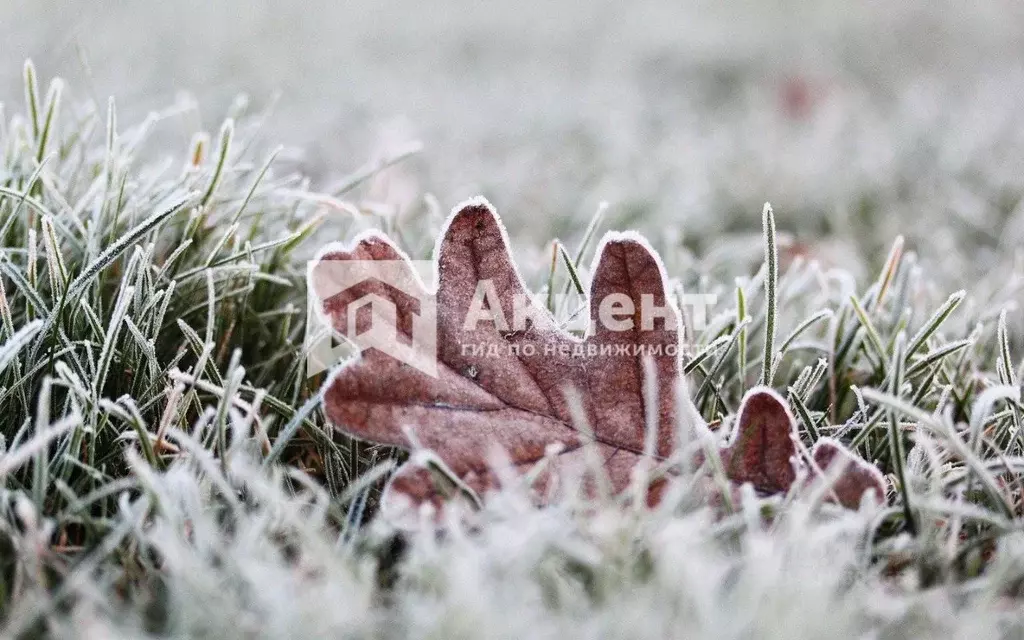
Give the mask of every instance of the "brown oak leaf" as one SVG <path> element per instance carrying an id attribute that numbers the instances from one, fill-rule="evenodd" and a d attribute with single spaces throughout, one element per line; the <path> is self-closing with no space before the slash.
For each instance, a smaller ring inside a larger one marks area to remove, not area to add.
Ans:
<path id="1" fill-rule="evenodd" d="M 502 449 L 519 473 L 546 458 L 554 463 L 535 485 L 542 502 L 566 473 L 579 473 L 596 449 L 614 491 L 627 487 L 633 470 L 645 456 L 646 423 L 653 425 L 655 435 L 649 452 L 655 460 L 666 460 L 676 449 L 676 394 L 680 374 L 680 315 L 667 294 L 666 276 L 659 258 L 642 237 L 633 233 L 608 233 L 600 243 L 590 274 L 589 308 L 590 328 L 582 340 L 565 331 L 527 289 L 510 256 L 507 233 L 487 201 L 476 198 L 455 209 L 435 249 L 436 286 L 428 286 L 415 273 L 407 257 L 389 238 L 377 232 L 364 233 L 348 246 L 328 246 L 310 266 L 309 282 L 328 324 L 361 348 L 361 354 L 335 370 L 325 385 L 325 413 L 338 429 L 362 440 L 401 447 L 430 449 L 464 485 L 478 494 L 501 485 L 491 465 L 494 448 Z M 734 444 L 723 451 L 728 476 L 736 483 L 751 482 L 760 492 L 786 491 L 794 480 L 793 422 L 786 406 L 773 392 L 761 390 L 745 398 Z M 391 478 L 382 501 L 414 505 L 445 500 L 430 470 L 408 463 Z M 654 372 L 657 416 L 645 416 L 645 371 Z M 422 341 L 421 317 L 435 313 L 437 342 Z M 663 484 L 651 485 L 648 502 L 657 502 Z M 375 273 L 374 266 L 389 265 L 388 278 Z M 363 269 L 359 278 L 350 277 L 355 266 Z M 382 321 L 391 333 L 378 331 Z"/>
<path id="2" fill-rule="evenodd" d="M 659 258 L 642 238 L 635 234 L 609 233 L 597 249 L 590 290 L 592 329 L 582 341 L 558 326 L 544 306 L 534 300 L 510 258 L 506 231 L 487 202 L 478 198 L 462 205 L 450 219 L 436 250 L 436 291 L 410 276 L 406 282 L 420 288 L 411 295 L 371 277 L 335 294 L 338 270 L 351 261 L 405 261 L 405 256 L 386 236 L 373 232 L 360 236 L 351 247 L 328 247 L 310 270 L 310 286 L 323 302 L 323 311 L 334 328 L 356 342 L 372 320 L 364 316 L 355 323 L 355 336 L 350 329 L 349 307 L 372 295 L 392 302 L 396 311 L 397 339 L 412 345 L 413 317 L 424 303 L 436 305 L 437 365 L 436 378 L 371 347 L 331 376 L 324 399 L 327 415 L 338 428 L 358 438 L 408 448 L 410 444 L 403 428 L 408 427 L 422 446 L 432 450 L 471 488 L 479 493 L 497 485 L 487 457 L 494 444 L 502 447 L 521 471 L 540 461 L 552 444 L 560 447 L 555 471 L 583 463 L 583 445 L 592 439 L 578 430 L 568 389 L 574 389 L 614 490 L 625 488 L 635 463 L 643 456 L 645 428 L 643 355 L 648 353 L 656 376 L 658 414 L 654 458 L 664 458 L 674 450 L 674 396 L 679 372 L 679 313 L 666 296 L 666 278 Z M 484 319 L 467 328 L 466 323 L 482 281 L 497 295 L 484 298 L 506 321 L 506 326 Z M 406 471 L 397 475 L 388 488 L 418 500 L 431 498 L 431 488 L 418 480 L 423 473 Z M 617 325 L 609 327 L 598 321 L 600 302 L 607 300 Z M 507 325 L 515 318 L 517 299 L 520 317 L 530 318 L 523 329 Z M 643 319 L 644 308 L 662 310 Z"/>

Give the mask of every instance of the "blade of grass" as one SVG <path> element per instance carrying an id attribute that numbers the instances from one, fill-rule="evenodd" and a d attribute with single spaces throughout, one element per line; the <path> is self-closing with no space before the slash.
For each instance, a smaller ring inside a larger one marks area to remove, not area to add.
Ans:
<path id="1" fill-rule="evenodd" d="M 919 350 L 924 346 L 927 341 L 940 327 L 954 310 L 958 307 L 965 297 L 965 291 L 961 290 L 952 294 L 929 319 L 913 337 L 908 344 L 906 357 L 910 358 Z"/>
<path id="2" fill-rule="evenodd" d="M 778 268 L 778 252 L 776 242 L 776 231 L 775 218 L 770 204 L 766 203 L 763 210 L 763 226 L 765 245 L 765 261 L 766 267 L 765 286 L 766 313 L 764 354 L 762 362 L 761 384 L 765 386 L 772 386 L 773 358 L 775 354 L 775 342 L 777 310 Z"/>

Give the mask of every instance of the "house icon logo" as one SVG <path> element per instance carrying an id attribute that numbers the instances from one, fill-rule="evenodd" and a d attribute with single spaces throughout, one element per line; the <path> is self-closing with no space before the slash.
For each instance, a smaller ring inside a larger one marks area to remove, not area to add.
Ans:
<path id="1" fill-rule="evenodd" d="M 434 296 L 427 292 L 422 275 L 432 269 L 431 261 L 391 260 L 332 260 L 329 255 L 311 265 L 309 281 L 311 289 L 307 328 L 307 375 L 315 375 L 359 353 L 374 350 L 433 377 L 437 377 L 437 320 Z"/>

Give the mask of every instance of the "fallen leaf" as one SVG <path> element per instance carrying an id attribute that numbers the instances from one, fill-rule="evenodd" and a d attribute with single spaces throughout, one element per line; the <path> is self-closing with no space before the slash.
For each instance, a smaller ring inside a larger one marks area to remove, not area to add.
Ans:
<path id="1" fill-rule="evenodd" d="M 387 237 L 375 231 L 361 235 L 349 246 L 328 246 L 312 264 L 308 279 L 329 325 L 361 347 L 361 354 L 336 369 L 328 380 L 324 398 L 325 413 L 338 429 L 360 439 L 409 449 L 431 449 L 464 487 L 479 494 L 499 486 L 489 454 L 500 447 L 520 474 L 546 458 L 553 463 L 534 485 L 541 503 L 566 473 L 581 473 L 591 455 L 599 456 L 612 491 L 623 491 L 646 452 L 654 461 L 667 459 L 676 449 L 676 396 L 680 373 L 680 316 L 667 294 L 666 277 L 659 257 L 642 237 L 633 233 L 608 233 L 597 247 L 588 297 L 591 326 L 582 340 L 563 330 L 525 285 L 510 256 L 507 235 L 494 210 L 481 198 L 460 206 L 450 218 L 436 248 L 436 287 L 427 286 L 414 272 L 405 254 Z M 760 389 L 745 398 L 734 443 L 722 452 L 728 476 L 736 483 L 750 482 L 761 492 L 787 491 L 795 478 L 792 440 L 793 420 L 780 397 Z M 416 321 L 427 309 L 436 309 L 436 342 L 416 357 L 436 359 L 436 371 L 427 372 L 360 340 L 378 321 L 391 323 L 395 342 L 416 351 Z M 382 502 L 442 504 L 446 499 L 425 469 L 408 464 L 391 477 Z M 356 264 L 399 264 L 401 273 L 390 284 L 369 276 L 339 291 L 339 270 Z M 652 372 L 657 415 L 645 416 L 645 370 Z M 359 315 L 367 298 L 383 302 L 384 313 Z M 663 483 L 651 486 L 647 501 L 657 502 Z M 524 326 L 507 326 L 518 315 L 530 319 Z M 654 431 L 652 441 L 645 444 L 648 423 Z M 467 324 L 467 317 L 488 318 Z"/>
<path id="2" fill-rule="evenodd" d="M 798 471 L 806 470 L 808 483 L 820 480 L 823 473 L 829 484 L 826 499 L 852 509 L 857 509 L 864 493 L 873 492 L 877 503 L 885 503 L 885 481 L 878 469 L 865 461 L 834 439 L 821 437 L 810 451 L 814 465 L 806 465 L 801 462 L 797 446 L 796 422 L 785 400 L 771 389 L 760 387 L 747 393 L 738 411 L 737 424 L 731 443 L 720 452 L 726 475 L 731 482 L 739 484 L 750 482 L 757 491 L 767 494 L 788 492 L 798 477 Z"/>
<path id="3" fill-rule="evenodd" d="M 798 460 L 794 437 L 794 420 L 785 401 L 773 391 L 765 388 L 757 388 L 747 393 L 738 412 L 737 423 L 731 443 L 720 452 L 727 477 L 738 485 L 749 481 L 758 491 L 765 493 L 778 493 L 787 491 L 795 480 Z"/>
<path id="4" fill-rule="evenodd" d="M 830 494 L 833 500 L 850 509 L 857 509 L 864 494 L 871 492 L 877 504 L 884 504 L 886 499 L 886 484 L 883 476 L 877 468 L 853 453 L 839 442 L 829 438 L 821 438 L 812 449 L 812 456 L 817 468 L 829 476 L 836 472 L 839 476 L 830 484 Z"/>
<path id="5" fill-rule="evenodd" d="M 343 335 L 349 334 L 348 307 L 372 293 L 394 303 L 399 337 L 412 343 L 411 319 L 416 302 L 437 304 L 437 377 L 432 377 L 371 347 L 332 375 L 324 398 L 327 415 L 338 428 L 358 438 L 408 448 L 404 427 L 410 427 L 421 445 L 436 452 L 465 483 L 479 493 L 496 484 L 486 459 L 489 446 L 503 446 L 517 468 L 525 469 L 540 461 L 552 443 L 561 447 L 557 468 L 583 463 L 583 445 L 593 439 L 614 490 L 623 490 L 637 461 L 643 456 L 645 430 L 643 363 L 635 348 L 646 348 L 656 376 L 658 414 L 653 456 L 662 459 L 674 451 L 674 396 L 679 370 L 679 315 L 666 296 L 666 280 L 660 260 L 644 240 L 636 234 L 607 234 L 598 248 L 590 290 L 592 331 L 581 341 L 562 329 L 529 292 L 510 257 L 506 232 L 490 206 L 480 198 L 464 205 L 451 217 L 437 250 L 437 292 L 422 286 L 413 297 L 371 279 L 333 295 L 330 264 L 357 260 L 403 261 L 406 257 L 387 237 L 373 232 L 362 236 L 349 248 L 328 248 L 310 271 L 311 286 L 321 297 L 328 320 Z M 480 282 L 493 284 L 496 307 L 506 320 L 514 318 L 517 297 L 531 320 L 523 330 L 505 330 L 487 319 L 464 327 Z M 635 313 L 615 319 L 633 320 L 633 329 L 615 331 L 598 322 L 599 302 L 613 295 L 633 305 Z M 574 388 L 593 435 L 578 431 L 569 390 Z M 639 318 L 647 295 L 650 307 L 665 310 L 645 331 Z M 411 493 L 413 488 L 400 480 L 389 488 Z"/>

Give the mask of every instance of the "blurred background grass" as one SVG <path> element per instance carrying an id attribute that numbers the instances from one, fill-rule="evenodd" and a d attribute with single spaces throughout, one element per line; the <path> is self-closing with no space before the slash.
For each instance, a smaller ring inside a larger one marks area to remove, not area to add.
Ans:
<path id="1" fill-rule="evenodd" d="M 611 202 L 610 224 L 634 226 L 708 250 L 721 243 L 722 231 L 757 229 L 761 203 L 772 200 L 783 227 L 810 238 L 839 237 L 821 252 L 856 272 L 866 252 L 876 257 L 899 231 L 929 243 L 932 257 L 947 257 L 951 246 L 967 242 L 971 261 L 953 265 L 935 259 L 935 269 L 989 268 L 1006 254 L 999 231 L 1024 191 L 1024 134 L 1017 102 L 1024 93 L 1024 6 L 1010 0 L 881 2 L 705 1 L 685 3 L 553 2 L 512 3 L 306 2 L 64 2 L 8 0 L 0 4 L 0 95 L 19 101 L 21 61 L 33 56 L 43 76 L 64 76 L 78 97 L 115 97 L 126 122 L 194 95 L 178 122 L 164 125 L 167 143 L 184 147 L 197 122 L 214 131 L 234 97 L 245 92 L 256 108 L 274 105 L 265 127 L 267 140 L 291 143 L 301 167 L 323 185 L 412 140 L 423 141 L 424 151 L 373 192 L 371 197 L 404 208 L 425 192 L 435 194 L 445 210 L 461 198 L 483 192 L 494 201 L 516 231 L 543 243 L 553 234 L 577 234 L 599 201 Z"/>
<path id="2" fill-rule="evenodd" d="M 13 105 L 21 103 L 20 62 L 32 56 L 44 77 L 63 76 L 72 90 L 67 104 L 116 96 L 123 122 L 138 122 L 149 110 L 176 111 L 158 125 L 155 153 L 183 150 L 198 127 L 214 131 L 242 94 L 253 111 L 266 113 L 261 140 L 289 145 L 279 161 L 312 177 L 313 188 L 326 192 L 367 162 L 387 158 L 421 141 L 422 151 L 382 174 L 358 193 L 359 205 L 394 219 L 408 219 L 430 207 L 443 213 L 463 198 L 483 193 L 502 211 L 527 270 L 543 270 L 545 243 L 553 236 L 575 241 L 601 201 L 610 203 L 605 228 L 639 228 L 669 257 L 669 269 L 727 282 L 759 260 L 760 205 L 770 200 L 778 213 L 786 255 L 803 255 L 846 270 L 863 282 L 898 234 L 904 234 L 940 295 L 971 284 L 979 300 L 1012 301 L 1020 279 L 1018 248 L 1024 240 L 1024 108 L 1024 5 L 1009 0 L 880 2 L 795 1 L 595 2 L 462 3 L 201 1 L 72 3 L 0 1 L 0 97 Z M 352 233 L 346 215 L 325 224 L 324 239 L 337 239 Z M 425 255 L 432 245 L 430 229 L 403 239 L 413 252 Z"/>

